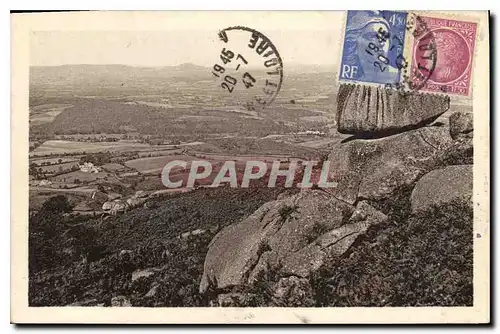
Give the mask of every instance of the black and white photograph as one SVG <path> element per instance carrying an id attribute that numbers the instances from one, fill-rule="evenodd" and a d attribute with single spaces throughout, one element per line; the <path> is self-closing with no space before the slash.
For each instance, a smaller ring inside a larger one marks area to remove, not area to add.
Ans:
<path id="1" fill-rule="evenodd" d="M 224 323 L 251 322 L 260 323 L 289 322 L 279 314 L 296 314 L 291 322 L 307 323 L 379 321 L 377 314 L 356 313 L 357 307 L 381 313 L 382 322 L 487 322 L 489 318 L 489 85 L 483 76 L 489 72 L 489 20 L 487 11 L 465 12 L 382 10 L 350 10 L 320 12 L 85 12 L 12 14 L 13 182 L 12 253 L 21 262 L 12 262 L 12 282 L 18 310 L 13 313 L 19 322 L 44 321 L 94 322 L 93 317 L 122 323 L 116 312 L 140 312 L 183 312 L 183 318 L 154 318 L 151 322 L 187 323 L 200 321 Z M 221 316 L 236 309 L 247 312 L 236 319 Z M 195 319 L 198 311 L 214 314 Z"/>

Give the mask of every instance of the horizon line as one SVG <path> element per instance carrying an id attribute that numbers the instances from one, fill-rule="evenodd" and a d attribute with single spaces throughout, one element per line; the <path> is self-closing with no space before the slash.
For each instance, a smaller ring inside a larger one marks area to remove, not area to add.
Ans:
<path id="1" fill-rule="evenodd" d="M 182 63 L 174 65 L 141 65 L 137 64 L 131 65 L 133 64 L 111 63 L 104 63 L 100 64 L 94 63 L 71 63 L 52 65 L 29 65 L 29 67 L 50 67 L 73 66 L 116 66 L 139 67 L 155 68 L 168 67 L 177 67 L 185 65 L 197 66 L 198 67 L 210 68 L 212 66 L 206 65 L 202 65 L 188 62 L 186 63 Z M 283 67 L 294 66 L 302 66 L 331 67 L 336 67 L 336 64 L 316 64 L 294 63 L 286 63 Z"/>

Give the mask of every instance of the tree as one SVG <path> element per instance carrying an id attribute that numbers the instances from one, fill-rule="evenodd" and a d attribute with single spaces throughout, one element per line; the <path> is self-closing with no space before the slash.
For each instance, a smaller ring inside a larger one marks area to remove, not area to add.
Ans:
<path id="1" fill-rule="evenodd" d="M 62 164 L 63 161 L 60 157 L 58 160 L 58 164 Z"/>
<path id="2" fill-rule="evenodd" d="M 40 211 L 58 213 L 70 212 L 72 208 L 71 207 L 66 196 L 62 195 L 58 195 L 50 198 L 46 201 L 44 202 Z"/>

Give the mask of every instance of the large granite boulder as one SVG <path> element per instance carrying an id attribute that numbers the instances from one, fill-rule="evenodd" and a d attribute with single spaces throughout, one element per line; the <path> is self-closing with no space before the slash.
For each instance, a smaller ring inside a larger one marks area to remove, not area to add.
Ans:
<path id="1" fill-rule="evenodd" d="M 229 226 L 221 230 L 210 243 L 205 261 L 204 272 L 200 285 L 200 291 L 205 292 L 211 283 L 219 288 L 242 285 L 246 285 L 250 277 L 252 281 L 257 275 L 253 273 L 254 269 L 260 270 L 268 265 L 263 263 L 262 257 L 274 263 L 296 251 L 302 249 L 318 236 L 325 232 L 340 227 L 346 218 L 351 215 L 353 207 L 329 196 L 324 192 L 317 190 L 308 190 L 286 198 L 266 203 L 248 217 L 240 222 Z"/>
<path id="2" fill-rule="evenodd" d="M 399 189 L 415 182 L 421 176 L 442 162 L 441 156 L 453 142 L 446 127 L 426 127 L 383 138 L 369 140 L 357 139 L 335 145 L 329 157 L 330 165 L 329 180 L 339 183 L 337 187 L 325 189 L 337 198 L 351 204 L 355 203 L 358 198 L 378 201 L 390 197 Z"/>
<path id="3" fill-rule="evenodd" d="M 472 137 L 473 127 L 473 114 L 464 112 L 456 112 L 449 116 L 449 121 L 450 133 L 453 139 L 455 139 L 461 136 L 468 137 Z"/>
<path id="4" fill-rule="evenodd" d="M 379 213 L 365 202 L 360 203 L 357 208 L 338 200 L 319 190 L 305 190 L 295 195 L 265 204 L 250 216 L 240 222 L 227 227 L 217 234 L 211 242 L 205 260 L 204 271 L 200 285 L 200 292 L 204 293 L 210 286 L 221 288 L 250 285 L 259 280 L 266 279 L 274 272 L 287 276 L 293 275 L 304 278 L 321 266 L 325 258 L 343 254 L 356 239 L 372 225 L 385 221 L 387 217 Z"/>
<path id="5" fill-rule="evenodd" d="M 434 206 L 442 205 L 456 200 L 465 202 L 464 204 L 471 204 L 473 185 L 473 165 L 456 165 L 454 166 L 448 166 L 442 169 L 433 170 L 422 177 L 417 183 L 411 195 L 411 207 L 413 213 L 427 210 Z"/>
<path id="6" fill-rule="evenodd" d="M 353 84 L 341 84 L 337 97 L 337 124 L 339 133 L 353 134 L 359 137 L 380 137 L 420 127 L 433 121 L 449 109 L 450 99 L 446 96 L 409 91 L 398 91 L 375 86 L 369 86 Z"/>

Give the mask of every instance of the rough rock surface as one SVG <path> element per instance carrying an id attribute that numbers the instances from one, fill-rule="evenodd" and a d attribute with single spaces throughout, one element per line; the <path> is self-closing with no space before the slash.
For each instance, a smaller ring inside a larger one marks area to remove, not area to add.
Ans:
<path id="1" fill-rule="evenodd" d="M 338 257 L 345 253 L 358 237 L 366 232 L 370 226 L 382 223 L 387 221 L 388 217 L 370 206 L 366 201 L 362 201 L 357 205 L 356 209 L 346 224 L 323 234 L 314 241 L 302 249 L 291 254 L 283 259 L 281 272 L 285 274 L 289 274 L 301 277 L 308 277 L 309 274 L 319 269 L 324 262 L 325 256 L 334 257 Z"/>
<path id="2" fill-rule="evenodd" d="M 200 292 L 206 291 L 211 283 L 221 288 L 246 284 L 250 277 L 255 278 L 256 274 L 251 275 L 255 268 L 267 268 L 271 264 L 275 264 L 287 256 L 302 249 L 323 233 L 342 226 L 344 221 L 350 216 L 353 210 L 352 206 L 330 197 L 325 192 L 317 190 L 311 190 L 302 192 L 287 198 L 266 203 L 248 217 L 240 222 L 229 226 L 221 230 L 210 243 L 205 261 L 204 272 L 200 285 Z M 269 263 L 264 263 L 263 259 L 267 259 Z"/>
<path id="3" fill-rule="evenodd" d="M 391 136 L 372 140 L 357 139 L 335 145 L 329 157 L 330 165 L 329 179 L 338 183 L 337 187 L 326 189 L 335 197 L 351 204 L 355 203 L 358 197 L 362 199 L 381 200 L 389 197 L 400 187 L 411 184 L 417 180 L 421 175 L 435 167 L 440 153 L 453 143 L 447 127 L 426 127 Z"/>
<path id="4" fill-rule="evenodd" d="M 440 205 L 444 203 L 448 203 L 455 200 L 462 200 L 466 203 L 470 203 L 473 186 L 473 165 L 456 165 L 454 166 L 448 166 L 442 169 L 434 170 L 423 176 L 417 183 L 411 195 L 411 202 L 412 212 L 424 211 L 430 208 L 434 205 Z"/>
<path id="5" fill-rule="evenodd" d="M 337 126 L 340 133 L 352 134 L 362 137 L 384 136 L 420 127 L 433 121 L 449 109 L 450 103 L 449 97 L 438 95 L 415 92 L 405 92 L 386 89 L 380 87 L 349 84 L 342 84 L 339 88 L 337 103 Z"/>
<path id="6" fill-rule="evenodd" d="M 290 197 L 265 204 L 249 217 L 224 229 L 212 240 L 206 257 L 203 277 L 200 286 L 200 292 L 205 292 L 211 283 L 219 288 L 252 284 L 261 279 L 265 279 L 270 272 L 275 270 L 284 275 L 292 275 L 304 278 L 319 268 L 327 256 L 341 256 L 356 239 L 372 225 L 388 219 L 365 202 L 359 203 L 355 211 L 353 207 L 328 195 L 321 190 L 305 191 Z"/>
<path id="7" fill-rule="evenodd" d="M 472 135 L 473 127 L 473 114 L 471 113 L 460 112 L 456 112 L 449 116 L 449 121 L 450 133 L 453 139 L 455 139 L 461 135 L 468 136 Z"/>

